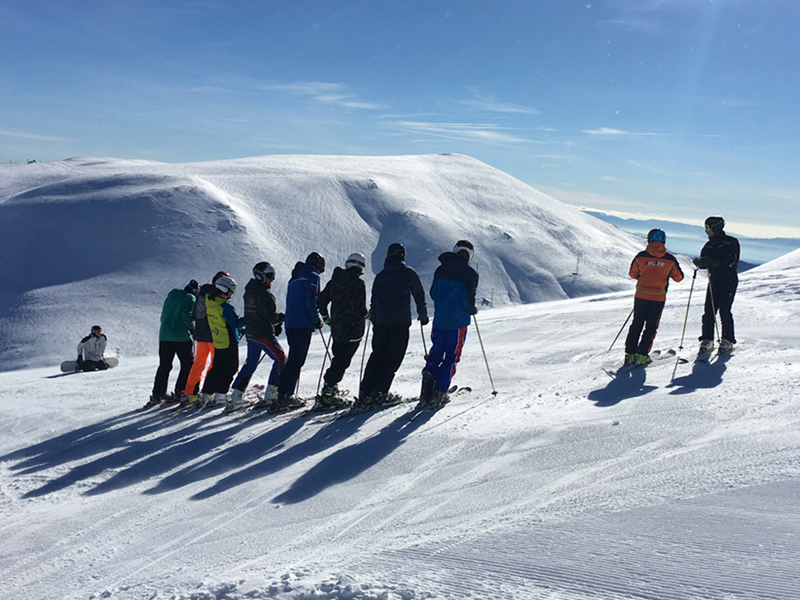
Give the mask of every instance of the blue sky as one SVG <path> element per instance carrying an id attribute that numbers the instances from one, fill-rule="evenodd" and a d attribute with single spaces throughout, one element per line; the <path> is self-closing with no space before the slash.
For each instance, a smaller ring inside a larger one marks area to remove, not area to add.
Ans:
<path id="1" fill-rule="evenodd" d="M 800 3 L 795 0 L 572 0 L 346 1 L 105 0 L 15 2 L 0 0 L 0 161 L 51 160 L 88 155 L 184 162 L 274 154 L 351 154 L 381 155 L 453 152 L 473 156 L 567 202 L 597 209 L 697 223 L 710 214 L 723 214 L 733 232 L 800 237 Z"/>

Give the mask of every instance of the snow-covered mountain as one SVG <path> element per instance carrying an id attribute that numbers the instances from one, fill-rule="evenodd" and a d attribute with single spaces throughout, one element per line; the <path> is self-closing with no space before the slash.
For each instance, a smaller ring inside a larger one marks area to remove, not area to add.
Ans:
<path id="1" fill-rule="evenodd" d="M 330 272 L 355 250 L 368 256 L 367 283 L 381 269 L 387 246 L 396 241 L 406 244 L 408 261 L 428 285 L 440 254 L 465 237 L 476 245 L 475 263 L 481 275 L 479 294 L 497 306 L 577 297 L 631 288 L 626 269 L 633 255 L 644 247 L 641 240 L 553 199 L 507 175 L 476 160 L 460 155 L 393 157 L 278 156 L 176 165 L 140 161 L 82 158 L 42 164 L 0 165 L 0 318 L 0 370 L 57 363 L 73 356 L 78 340 L 95 324 L 101 325 L 109 338 L 109 353 L 129 357 L 151 355 L 157 346 L 158 317 L 163 299 L 170 289 L 183 286 L 191 277 L 204 283 L 218 270 L 226 270 L 243 286 L 254 263 L 268 259 L 279 271 L 274 290 L 281 303 L 291 268 L 313 250 L 326 256 Z"/>
<path id="2" fill-rule="evenodd" d="M 408 421 L 409 405 L 331 422 L 295 417 L 225 417 L 209 411 L 182 415 L 168 408 L 137 412 L 150 392 L 158 357 L 128 358 L 112 371 L 62 375 L 54 366 L 0 373 L 0 587 L 4 597 L 31 600 L 398 600 L 425 599 L 454 600 L 796 600 L 800 595 L 800 407 L 800 328 L 800 252 L 744 274 L 733 308 L 740 347 L 732 355 L 696 365 L 691 360 L 700 326 L 705 278 L 698 274 L 690 304 L 691 277 L 671 287 L 656 341 L 657 348 L 679 348 L 688 309 L 683 355 L 691 361 L 663 360 L 613 379 L 600 368 L 621 363 L 622 347 L 606 352 L 631 307 L 632 291 L 484 310 L 477 316 L 497 395 L 493 395 L 475 327 L 471 327 L 454 382 L 474 388 L 437 412 Z M 418 391 L 423 348 L 417 331 L 392 389 L 409 397 Z M 315 339 L 299 388 L 303 396 L 314 394 L 324 351 Z M 358 389 L 358 361 L 354 361 L 341 387 Z M 109 288 L 109 298 L 117 303 L 128 288 Z M 262 365 L 252 382 L 263 384 L 269 369 Z"/>

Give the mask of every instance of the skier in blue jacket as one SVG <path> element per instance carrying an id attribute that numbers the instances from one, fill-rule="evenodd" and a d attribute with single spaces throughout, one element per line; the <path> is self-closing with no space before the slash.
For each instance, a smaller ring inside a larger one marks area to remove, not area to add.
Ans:
<path id="1" fill-rule="evenodd" d="M 448 401 L 447 393 L 459 362 L 471 317 L 477 313 L 475 299 L 478 280 L 478 274 L 469 264 L 475 251 L 470 241 L 462 240 L 457 242 L 452 252 L 446 252 L 439 256 L 440 265 L 435 272 L 430 294 L 434 304 L 434 317 L 431 335 L 432 345 L 426 359 L 426 363 L 422 374 L 423 378 L 420 399 L 421 405 L 435 407 L 440 406 Z"/>
<path id="2" fill-rule="evenodd" d="M 289 347 L 288 356 L 281 375 L 278 390 L 277 409 L 285 410 L 304 406 L 304 401 L 294 395 L 301 369 L 305 362 L 314 330 L 323 328 L 323 322 L 317 306 L 320 289 L 320 275 L 325 269 L 325 260 L 319 253 L 311 252 L 304 263 L 299 261 L 294 268 L 288 285 L 284 327 Z"/>

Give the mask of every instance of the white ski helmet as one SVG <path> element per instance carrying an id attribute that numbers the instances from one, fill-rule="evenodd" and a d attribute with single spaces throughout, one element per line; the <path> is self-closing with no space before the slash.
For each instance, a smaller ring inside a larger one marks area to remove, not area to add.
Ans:
<path id="1" fill-rule="evenodd" d="M 474 252 L 474 248 L 472 243 L 466 240 L 461 240 L 456 243 L 453 250 L 453 253 L 457 254 L 461 251 L 466 251 L 469 256 L 467 260 L 469 262 L 472 260 Z"/>
<path id="2" fill-rule="evenodd" d="M 366 259 L 364 255 L 356 252 L 349 255 L 345 263 L 345 268 L 348 269 L 353 268 L 357 268 L 359 272 L 363 272 L 366 265 Z"/>
<path id="3" fill-rule="evenodd" d="M 231 294 L 235 293 L 237 285 L 235 281 L 232 277 L 228 276 L 222 276 L 215 281 L 215 287 L 219 290 L 223 292 Z"/>

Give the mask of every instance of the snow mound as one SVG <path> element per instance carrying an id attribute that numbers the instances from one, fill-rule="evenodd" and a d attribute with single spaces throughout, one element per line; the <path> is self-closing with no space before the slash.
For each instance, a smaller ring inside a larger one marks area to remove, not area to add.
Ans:
<path id="1" fill-rule="evenodd" d="M 454 155 L 397 157 L 277 156 L 179 165 L 101 158 L 77 158 L 56 163 L 0 166 L 0 250 L 4 256 L 0 297 L 0 334 L 6 342 L 0 354 L 3 369 L 49 364 L 71 358 L 78 341 L 94 324 L 102 325 L 109 338 L 110 355 L 142 356 L 153 352 L 157 345 L 158 318 L 164 295 L 192 278 L 205 283 L 217 270 L 226 270 L 243 286 L 254 263 L 268 259 L 277 268 L 276 296 L 281 304 L 291 267 L 313 250 L 327 257 L 330 272 L 355 250 L 371 257 L 366 280 L 381 270 L 387 245 L 400 240 L 407 247 L 407 259 L 428 286 L 442 251 L 450 250 L 458 239 L 468 239 L 476 245 L 475 265 L 482 276 L 478 296 L 499 305 L 570 298 L 631 288 L 626 276 L 629 259 L 643 247 L 638 239 L 541 193 L 506 174 L 469 157 Z"/>

